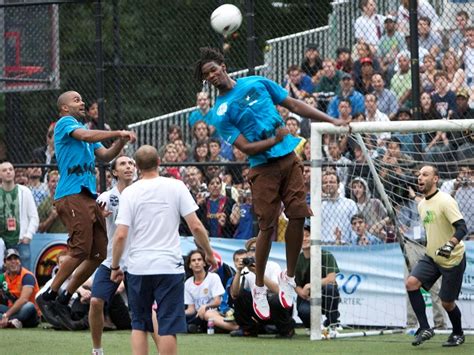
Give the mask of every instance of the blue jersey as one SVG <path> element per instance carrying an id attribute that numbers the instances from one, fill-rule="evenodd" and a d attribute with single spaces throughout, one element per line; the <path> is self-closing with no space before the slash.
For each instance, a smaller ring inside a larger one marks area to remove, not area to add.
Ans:
<path id="1" fill-rule="evenodd" d="M 275 129 L 285 125 L 275 106 L 287 98 L 288 92 L 272 81 L 260 76 L 251 76 L 238 79 L 234 88 L 225 94 L 217 97 L 213 112 L 212 122 L 221 137 L 230 144 L 234 143 L 237 138 L 241 133 L 249 142 L 261 141 L 275 136 Z M 250 166 L 253 167 L 266 163 L 268 159 L 280 157 L 289 154 L 298 145 L 300 138 L 287 134 L 282 141 L 266 151 L 249 157 Z"/>
<path id="2" fill-rule="evenodd" d="M 55 153 L 59 169 L 60 178 L 55 193 L 55 200 L 70 195 L 79 193 L 84 189 L 89 190 L 92 195 L 96 196 L 95 157 L 94 151 L 104 146 L 100 143 L 90 143 L 76 139 L 71 136 L 72 132 L 77 129 L 88 129 L 87 127 L 72 116 L 63 116 L 57 123 L 55 127 L 54 134 Z"/>
<path id="3" fill-rule="evenodd" d="M 247 203 L 240 204 L 240 213 L 241 215 L 239 223 L 236 230 L 234 234 L 234 239 L 242 239 L 247 240 L 253 237 L 253 214 L 251 210 L 251 205 Z"/>

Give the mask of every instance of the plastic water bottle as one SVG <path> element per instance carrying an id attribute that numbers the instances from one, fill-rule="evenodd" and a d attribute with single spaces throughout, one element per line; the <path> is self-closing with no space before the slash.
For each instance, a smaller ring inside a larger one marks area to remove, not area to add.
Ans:
<path id="1" fill-rule="evenodd" d="M 215 333 L 214 324 L 214 319 L 210 318 L 208 321 L 207 328 L 207 334 L 209 335 L 213 335 Z"/>

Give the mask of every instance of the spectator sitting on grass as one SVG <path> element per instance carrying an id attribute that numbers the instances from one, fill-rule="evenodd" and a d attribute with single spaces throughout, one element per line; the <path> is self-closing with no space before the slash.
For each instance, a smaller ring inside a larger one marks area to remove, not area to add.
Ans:
<path id="1" fill-rule="evenodd" d="M 215 326 L 223 330 L 231 331 L 239 328 L 235 322 L 226 322 L 217 310 L 221 303 L 221 297 L 225 292 L 218 274 L 208 272 L 205 260 L 205 254 L 199 250 L 192 250 L 188 255 L 186 259 L 187 266 L 193 271 L 193 276 L 187 279 L 185 283 L 185 303 L 187 307 L 185 312 L 188 325 L 188 333 L 194 333 L 207 330 L 207 320 L 213 319 Z"/>
<path id="2" fill-rule="evenodd" d="M 10 248 L 6 252 L 4 259 L 4 267 L 5 273 L 0 275 L 1 286 L 0 295 L 0 301 L 2 301 L 0 305 L 0 328 L 9 328 L 36 327 L 39 323 L 39 313 L 35 301 L 35 296 L 39 289 L 35 276 L 21 264 L 20 255 L 18 251 Z"/>

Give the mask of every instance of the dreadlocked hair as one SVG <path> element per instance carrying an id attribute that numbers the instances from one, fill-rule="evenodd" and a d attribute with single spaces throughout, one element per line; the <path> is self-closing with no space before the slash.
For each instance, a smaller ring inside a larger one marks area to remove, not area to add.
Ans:
<path id="1" fill-rule="evenodd" d="M 215 62 L 220 65 L 225 62 L 223 54 L 217 49 L 209 47 L 202 47 L 198 50 L 200 50 L 200 58 L 195 64 L 195 69 L 194 76 L 197 81 L 202 81 L 202 66 L 209 62 Z"/>

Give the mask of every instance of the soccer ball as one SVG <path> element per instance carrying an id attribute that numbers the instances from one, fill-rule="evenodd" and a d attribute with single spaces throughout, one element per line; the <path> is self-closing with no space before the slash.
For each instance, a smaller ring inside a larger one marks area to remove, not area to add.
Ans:
<path id="1" fill-rule="evenodd" d="M 242 21 L 242 15 L 239 9 L 235 5 L 229 4 L 224 4 L 215 9 L 211 15 L 210 21 L 213 29 L 217 32 L 225 36 L 231 34 L 237 30 L 240 26 Z"/>

